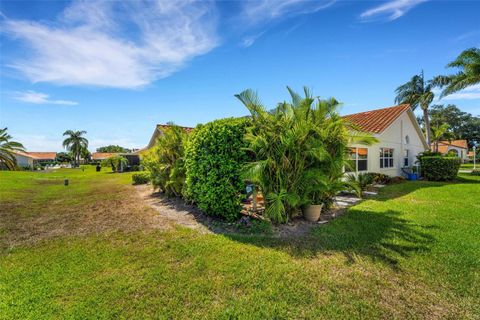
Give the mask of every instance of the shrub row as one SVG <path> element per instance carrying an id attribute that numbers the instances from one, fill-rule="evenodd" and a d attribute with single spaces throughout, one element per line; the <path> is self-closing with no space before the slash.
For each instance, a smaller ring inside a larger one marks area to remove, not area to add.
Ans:
<path id="1" fill-rule="evenodd" d="M 424 156 L 420 158 L 421 169 L 422 168 L 423 175 L 427 180 L 436 181 L 440 181 L 453 180 L 458 174 L 460 166 L 460 159 L 456 157 L 427 156 Z"/>

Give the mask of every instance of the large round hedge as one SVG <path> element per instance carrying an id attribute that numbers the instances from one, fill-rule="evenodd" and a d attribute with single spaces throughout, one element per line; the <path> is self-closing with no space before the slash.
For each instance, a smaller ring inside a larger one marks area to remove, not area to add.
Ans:
<path id="1" fill-rule="evenodd" d="M 460 166 L 460 159 L 456 157 L 427 156 L 420 157 L 420 161 L 423 175 L 426 179 L 434 181 L 439 181 L 452 180 L 457 177 Z"/>
<path id="2" fill-rule="evenodd" d="M 223 217 L 230 221 L 238 217 L 241 208 L 240 201 L 240 192 L 244 189 L 244 184 L 241 178 L 241 168 L 246 159 L 244 137 L 248 119 L 229 118 L 214 121 L 198 127 L 194 135 L 188 144 L 185 155 L 186 181 L 184 196 L 195 203 L 205 214 Z"/>

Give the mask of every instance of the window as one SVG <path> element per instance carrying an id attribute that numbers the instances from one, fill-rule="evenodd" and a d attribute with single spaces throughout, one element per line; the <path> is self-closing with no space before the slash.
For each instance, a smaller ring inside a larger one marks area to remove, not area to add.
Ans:
<path id="1" fill-rule="evenodd" d="M 380 168 L 390 168 L 394 167 L 394 163 L 393 156 L 394 149 L 388 148 L 380 148 Z"/>
<path id="2" fill-rule="evenodd" d="M 410 140 L 408 135 L 406 135 L 405 138 L 405 144 L 409 144 Z"/>
<path id="3" fill-rule="evenodd" d="M 350 148 L 350 152 L 349 157 L 350 168 L 347 167 L 346 170 L 347 172 L 356 171 L 354 172 L 361 171 L 366 171 L 368 168 L 368 149 L 366 148 Z"/>
<path id="4" fill-rule="evenodd" d="M 404 167 L 409 167 L 409 150 L 405 150 L 404 159 Z"/>

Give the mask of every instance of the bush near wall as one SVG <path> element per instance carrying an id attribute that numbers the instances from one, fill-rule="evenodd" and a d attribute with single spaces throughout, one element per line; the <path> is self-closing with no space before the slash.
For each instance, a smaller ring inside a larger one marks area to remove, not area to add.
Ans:
<path id="1" fill-rule="evenodd" d="M 439 181 L 452 180 L 457 177 L 461 162 L 459 158 L 455 157 L 428 156 L 427 156 L 425 156 L 420 158 L 420 161 L 423 175 L 426 179 L 434 181 Z"/>
<path id="2" fill-rule="evenodd" d="M 132 184 L 134 185 L 147 184 L 150 180 L 150 174 L 147 172 L 140 172 L 132 175 Z"/>
<path id="3" fill-rule="evenodd" d="M 229 118 L 211 122 L 196 128 L 194 135 L 188 143 L 185 156 L 186 180 L 184 195 L 186 199 L 195 202 L 202 211 L 209 215 L 222 217 L 231 221 L 238 217 L 241 209 L 240 200 L 240 194 L 244 188 L 244 183 L 241 177 L 241 168 L 246 159 L 244 137 L 245 131 L 249 120 L 244 118 L 238 119 Z"/>

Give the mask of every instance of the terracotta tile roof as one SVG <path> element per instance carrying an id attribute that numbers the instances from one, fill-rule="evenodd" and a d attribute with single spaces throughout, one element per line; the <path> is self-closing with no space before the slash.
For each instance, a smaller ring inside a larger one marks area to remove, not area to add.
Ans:
<path id="1" fill-rule="evenodd" d="M 381 133 L 393 123 L 402 113 L 410 108 L 410 104 L 403 104 L 401 105 L 368 111 L 344 116 L 343 118 L 348 120 L 361 129 L 361 130 L 372 133 Z"/>
<path id="2" fill-rule="evenodd" d="M 160 130 L 169 128 L 170 126 L 171 128 L 171 125 L 165 124 L 157 124 L 157 129 L 161 129 Z M 188 133 L 190 133 L 194 128 L 189 127 L 185 127 L 179 126 L 182 128 Z"/>
<path id="3" fill-rule="evenodd" d="M 473 151 L 469 151 L 467 155 L 469 157 L 473 158 L 474 154 L 474 152 Z"/>
<path id="4" fill-rule="evenodd" d="M 448 151 L 448 146 L 444 145 L 438 145 L 438 152 L 440 152 L 442 154 L 446 154 Z M 436 147 L 432 147 L 433 150 L 435 150 L 434 148 Z"/>
<path id="5" fill-rule="evenodd" d="M 37 160 L 55 160 L 57 152 L 25 152 L 33 158 Z"/>
<path id="6" fill-rule="evenodd" d="M 113 156 L 120 154 L 118 153 L 109 153 L 95 152 L 93 153 L 92 154 L 92 160 L 101 160 L 106 159 Z"/>
<path id="7" fill-rule="evenodd" d="M 452 146 L 460 148 L 468 149 L 468 145 L 467 140 L 453 140 L 451 141 L 439 141 L 439 144 L 447 146 Z"/>

